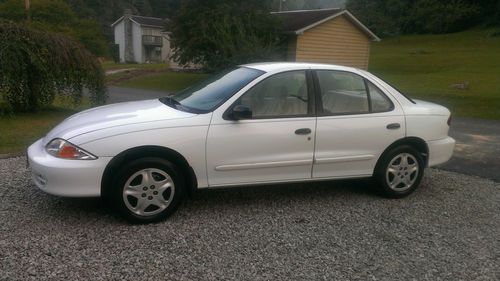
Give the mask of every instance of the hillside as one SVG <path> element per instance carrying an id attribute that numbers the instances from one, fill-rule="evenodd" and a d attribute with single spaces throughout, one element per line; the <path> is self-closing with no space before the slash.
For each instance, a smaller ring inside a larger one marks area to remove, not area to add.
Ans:
<path id="1" fill-rule="evenodd" d="M 473 30 L 457 33 L 441 35 L 414 35 L 384 40 L 373 45 L 371 53 L 370 71 L 392 84 L 410 96 L 440 103 L 449 107 L 454 115 L 494 119 L 500 119 L 500 30 L 493 30 Z M 468 85 L 468 89 L 456 89 Z"/>

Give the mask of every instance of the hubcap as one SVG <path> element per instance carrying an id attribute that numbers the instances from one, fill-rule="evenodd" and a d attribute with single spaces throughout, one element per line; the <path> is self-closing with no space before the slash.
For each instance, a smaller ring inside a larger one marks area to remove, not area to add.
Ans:
<path id="1" fill-rule="evenodd" d="M 394 190 L 400 192 L 405 191 L 413 186 L 418 176 L 419 172 L 419 165 L 415 157 L 408 153 L 401 153 L 396 156 L 390 161 L 386 171 L 386 181 L 389 187 Z"/>
<path id="2" fill-rule="evenodd" d="M 126 182 L 123 189 L 123 199 L 127 208 L 134 213 L 141 216 L 150 216 L 161 212 L 167 208 L 170 204 L 174 195 L 175 189 L 174 183 L 171 177 L 165 172 L 161 170 L 153 168 L 148 168 L 139 171 L 132 175 Z"/>

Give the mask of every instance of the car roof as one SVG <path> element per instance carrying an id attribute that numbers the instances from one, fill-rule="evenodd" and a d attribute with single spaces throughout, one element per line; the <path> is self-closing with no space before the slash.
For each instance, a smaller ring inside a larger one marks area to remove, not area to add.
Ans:
<path id="1" fill-rule="evenodd" d="M 356 68 L 349 67 L 337 65 L 327 64 L 312 63 L 294 62 L 264 62 L 260 63 L 246 64 L 241 66 L 256 69 L 267 72 L 278 72 L 290 70 L 305 69 L 323 69 L 336 70 L 357 72 Z"/>

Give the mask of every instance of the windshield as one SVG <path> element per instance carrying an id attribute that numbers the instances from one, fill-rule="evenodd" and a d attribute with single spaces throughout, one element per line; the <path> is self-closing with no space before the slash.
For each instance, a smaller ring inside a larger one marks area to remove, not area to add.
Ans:
<path id="1" fill-rule="evenodd" d="M 160 101 L 169 106 L 185 111 L 196 113 L 206 113 L 212 111 L 249 83 L 264 73 L 263 71 L 244 67 L 238 68 L 223 72 L 213 76 L 191 87 L 185 89 L 168 97 L 161 98 Z"/>

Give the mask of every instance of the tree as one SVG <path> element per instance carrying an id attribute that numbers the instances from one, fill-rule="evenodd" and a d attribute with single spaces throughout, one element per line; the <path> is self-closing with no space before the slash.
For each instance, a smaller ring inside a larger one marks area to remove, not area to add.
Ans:
<path id="1" fill-rule="evenodd" d="M 173 18 L 168 28 L 171 33 L 171 42 L 174 49 L 174 59 L 183 65 L 191 63 L 201 64 L 208 70 L 216 70 L 243 63 L 262 60 L 271 60 L 282 58 L 281 41 L 278 22 L 270 13 L 270 1 L 264 0 L 249 1 L 241 0 L 187 0 L 182 3 L 179 14 Z"/>
<path id="2" fill-rule="evenodd" d="M 104 75 L 101 65 L 97 59 L 80 44 L 64 35 L 35 29 L 19 24 L 0 20 L 0 40 L 2 44 L 0 48 L 0 92 L 12 111 L 16 112 L 25 111 L 35 111 L 41 107 L 52 103 L 56 93 L 66 94 L 76 101 L 80 101 L 84 88 L 89 91 L 92 104 L 103 104 L 106 98 Z"/>
<path id="3" fill-rule="evenodd" d="M 350 11 L 378 35 L 383 36 L 391 36 L 402 33 L 406 34 L 411 33 L 443 33 L 459 31 L 481 23 L 485 21 L 482 15 L 487 13 L 485 8 L 488 4 L 484 1 L 454 0 L 446 1 L 434 0 L 348 0 L 346 4 L 347 9 Z"/>
<path id="4" fill-rule="evenodd" d="M 421 0 L 414 4 L 407 20 L 407 31 L 418 33 L 445 33 L 463 30 L 477 23 L 475 16 L 479 13 L 479 7 L 474 4 L 470 4 L 462 0 L 452 0 L 443 2 L 438 0 Z"/>
<path id="5" fill-rule="evenodd" d="M 326 9 L 327 8 L 342 8 L 345 4 L 345 0 L 272 0 L 272 6 L 274 11 L 279 11 L 280 7 L 282 11 L 301 10 Z M 280 4 L 281 1 L 281 6 Z"/>
<path id="6" fill-rule="evenodd" d="M 62 33 L 75 39 L 84 45 L 89 51 L 98 56 L 103 56 L 107 55 L 107 46 L 105 38 L 99 25 L 96 21 L 89 19 L 82 19 L 77 16 L 68 4 L 61 0 L 38 0 L 32 2 L 30 10 L 31 20 L 31 26 L 40 29 L 55 32 Z M 15 0 L 8 0 L 0 4 L 0 18 L 20 23 L 26 20 L 24 5 L 23 1 Z"/>

